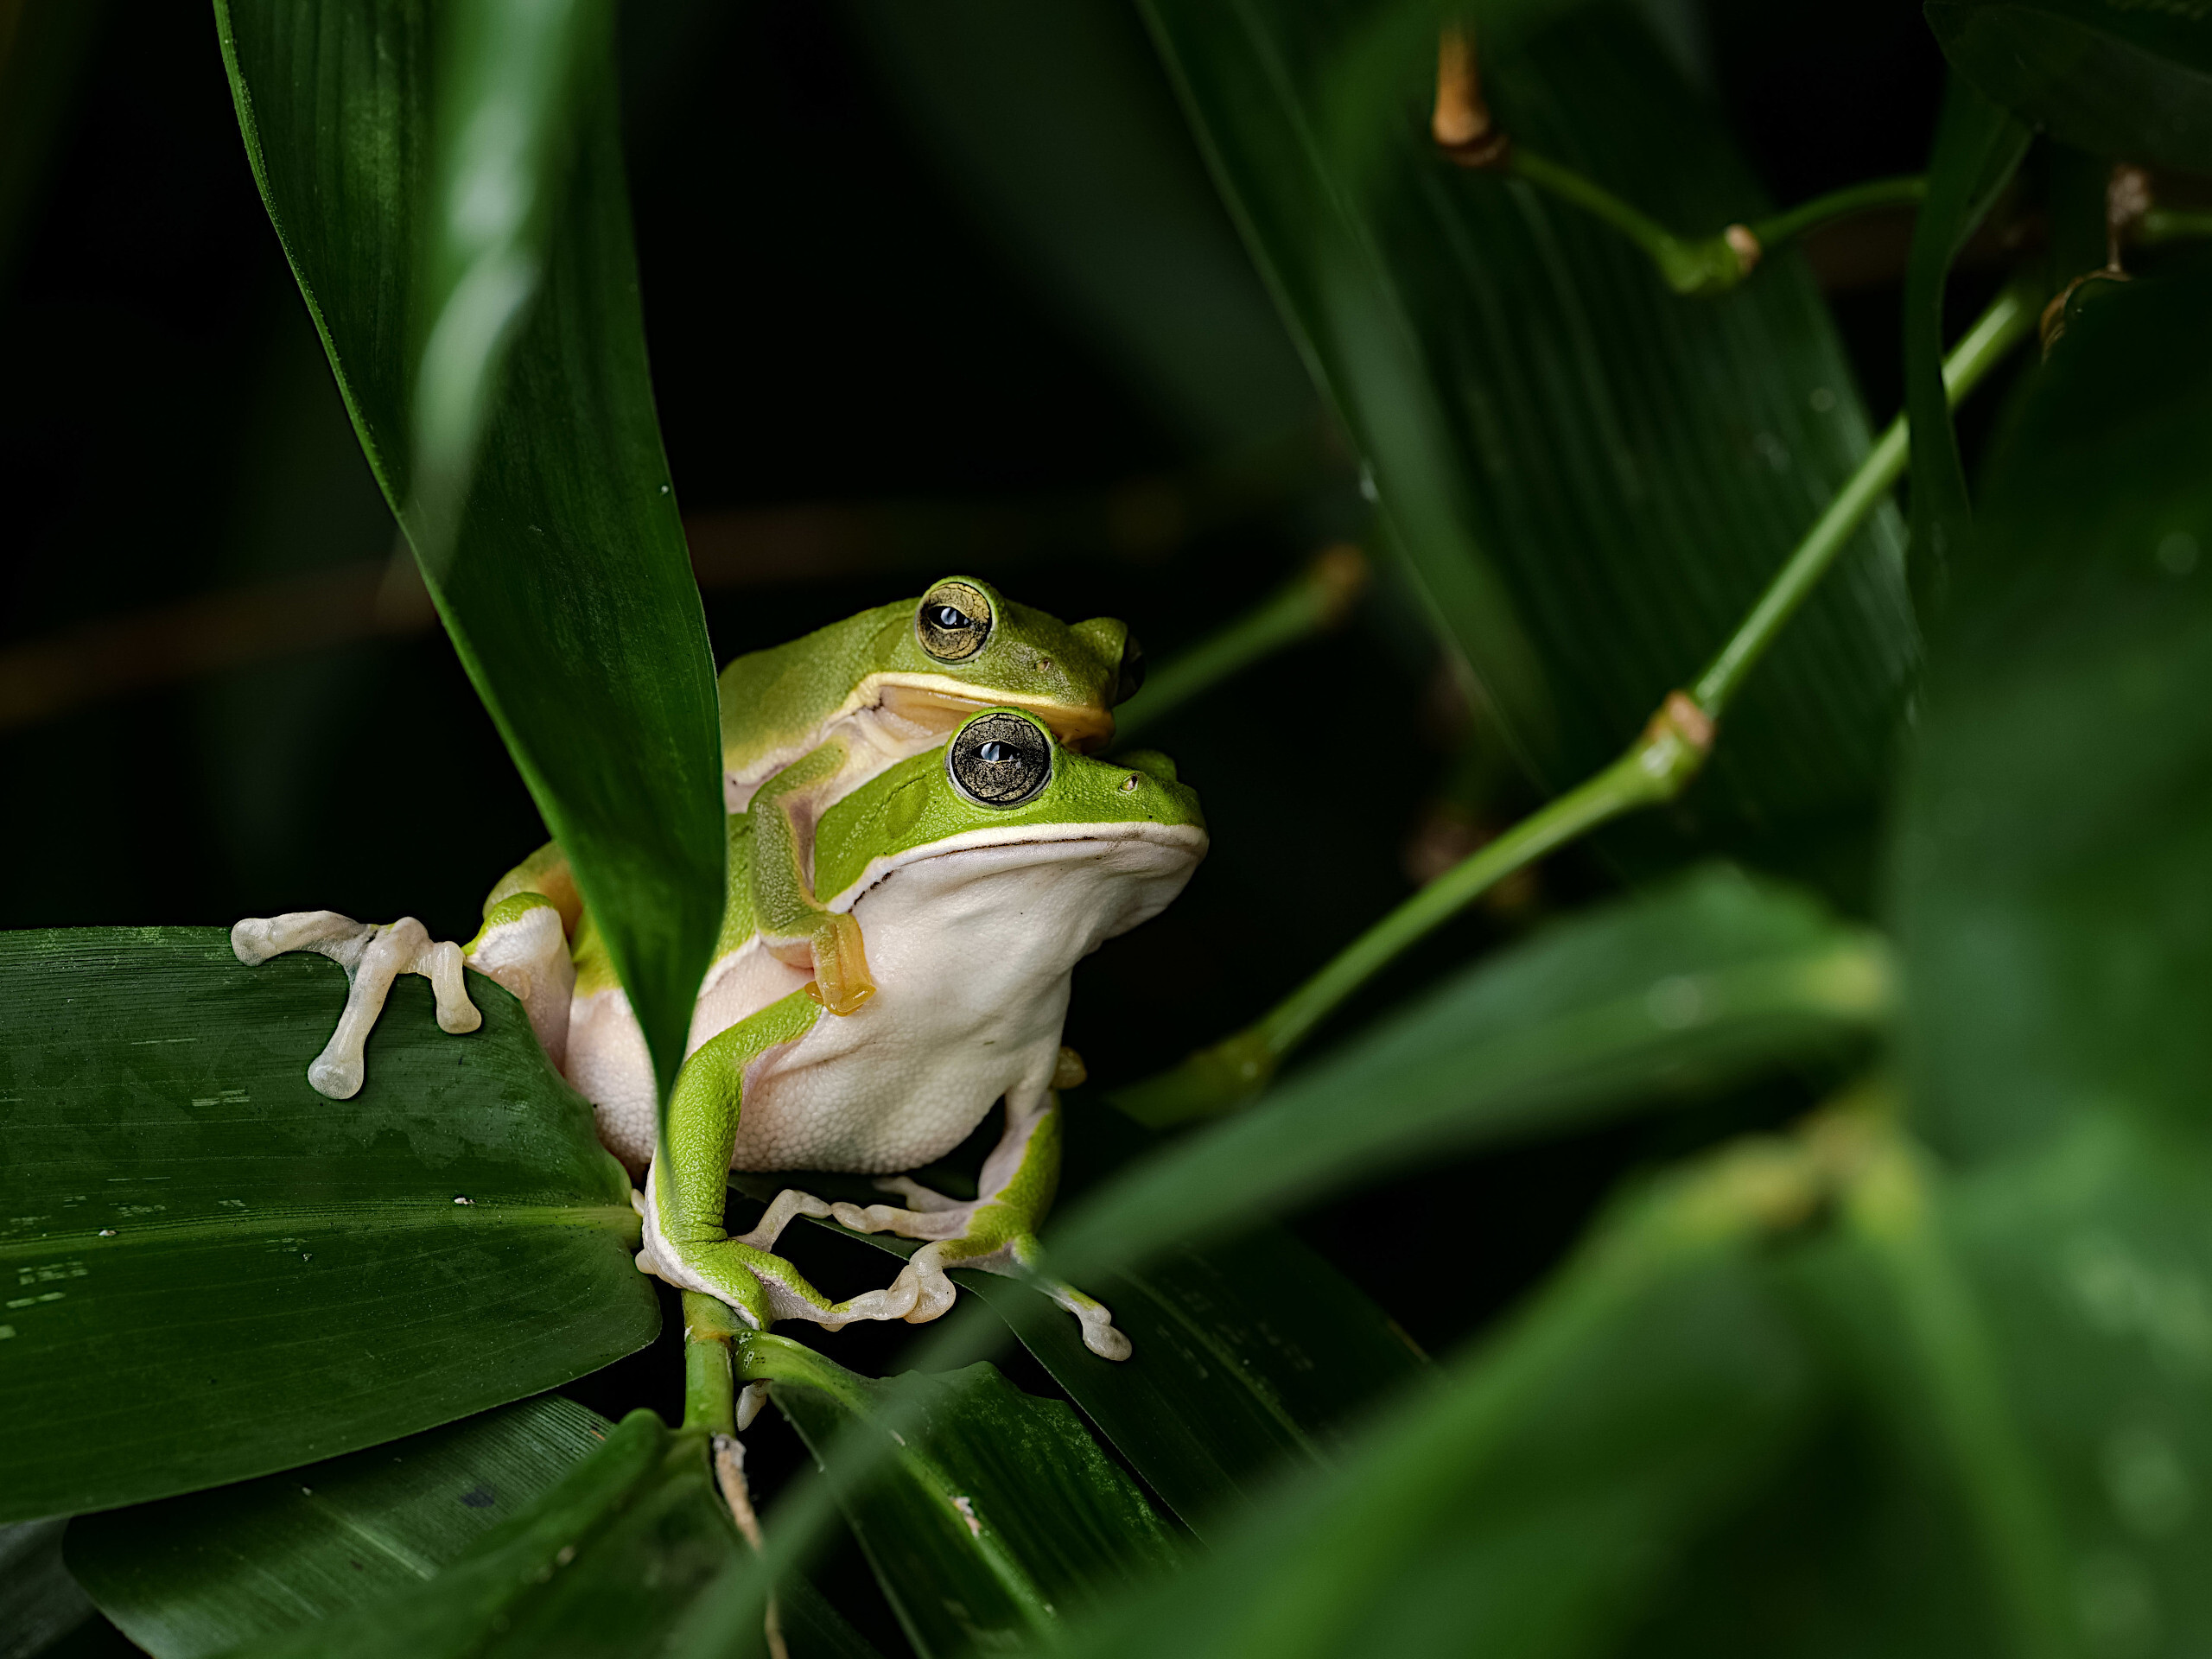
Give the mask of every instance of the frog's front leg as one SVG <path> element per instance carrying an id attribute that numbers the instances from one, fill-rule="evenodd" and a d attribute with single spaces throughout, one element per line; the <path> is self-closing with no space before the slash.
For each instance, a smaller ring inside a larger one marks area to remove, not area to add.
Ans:
<path id="1" fill-rule="evenodd" d="M 914 1306 L 916 1291 L 899 1284 L 835 1304 L 786 1262 L 752 1241 L 756 1234 L 733 1238 L 723 1225 L 728 1177 L 741 1117 L 746 1070 L 770 1050 L 804 1035 L 821 1014 L 804 992 L 795 992 L 705 1043 L 687 1059 L 671 1091 L 662 1145 L 649 1167 L 641 1207 L 645 1225 L 638 1267 L 679 1287 L 709 1294 L 734 1308 L 757 1329 L 766 1330 L 776 1319 L 804 1319 L 835 1331 L 851 1320 L 904 1319 Z M 779 1212 L 826 1213 L 828 1206 L 794 1192 L 779 1200 Z"/>
<path id="2" fill-rule="evenodd" d="M 1105 1306 L 1068 1284 L 1040 1277 L 1034 1270 L 1041 1255 L 1036 1235 L 1058 1186 L 1061 1147 L 1061 1117 L 1057 1096 L 1047 1090 L 1032 1109 L 1020 1112 L 1009 1098 L 1007 1128 L 984 1166 L 977 1199 L 965 1203 L 946 1198 L 901 1176 L 877 1181 L 879 1189 L 901 1193 L 912 1206 L 834 1205 L 830 1213 L 840 1224 L 862 1232 L 893 1231 L 900 1236 L 932 1240 L 912 1257 L 891 1289 L 899 1294 L 911 1284 L 915 1306 L 905 1317 L 914 1323 L 933 1319 L 949 1309 L 957 1294 L 946 1270 L 966 1267 L 1028 1280 L 1080 1321 L 1085 1346 L 1105 1359 L 1125 1360 L 1133 1350 Z"/>
<path id="3" fill-rule="evenodd" d="M 764 784 L 753 798 L 753 901 L 761 942 L 772 955 L 793 966 L 811 966 L 819 1001 L 833 1014 L 842 1016 L 855 1012 L 874 992 L 858 923 L 849 914 L 831 912 L 815 897 L 808 868 L 817 795 L 842 772 L 849 760 L 843 742 L 833 740 L 790 765 Z"/>
<path id="4" fill-rule="evenodd" d="M 461 947 L 451 941 L 432 941 L 423 924 L 410 917 L 384 925 L 355 921 L 335 912 L 322 911 L 242 919 L 232 929 L 231 944 L 238 960 L 251 967 L 287 951 L 312 950 L 340 963 L 350 979 L 348 997 L 335 1032 L 308 1071 L 311 1086 L 330 1098 L 344 1100 L 358 1093 L 365 1079 L 364 1046 L 397 977 L 403 973 L 420 974 L 432 981 L 441 1028 L 453 1033 L 474 1032 L 482 1022 L 464 987 Z"/>

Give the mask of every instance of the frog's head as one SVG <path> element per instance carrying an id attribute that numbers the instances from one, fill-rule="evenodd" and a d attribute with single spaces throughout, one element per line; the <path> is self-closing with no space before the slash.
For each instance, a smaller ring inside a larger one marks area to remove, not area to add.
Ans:
<path id="1" fill-rule="evenodd" d="M 846 911 L 878 887 L 957 887 L 967 898 L 944 916 L 965 918 L 950 925 L 994 934 L 1009 953 L 1043 944 L 1052 971 L 1062 975 L 1102 939 L 1135 925 L 1162 908 L 1180 891 L 1208 847 L 1204 820 L 1195 792 L 1178 780 L 1173 762 L 1155 753 L 1106 760 L 1063 748 L 1042 719 L 1023 709 L 1002 705 L 967 719 L 946 745 L 903 760 L 832 806 L 817 825 L 815 888 L 823 903 Z"/>
<path id="2" fill-rule="evenodd" d="M 1111 707 L 1132 696 L 1143 681 L 1142 649 L 1117 619 L 1096 618 L 1072 625 L 1007 599 L 981 579 L 956 575 L 937 582 L 912 606 L 886 607 L 872 690 L 888 713 L 945 731 L 982 709 L 1012 707 L 1041 721 L 1059 743 L 1084 754 L 1103 747 L 1114 733 Z"/>

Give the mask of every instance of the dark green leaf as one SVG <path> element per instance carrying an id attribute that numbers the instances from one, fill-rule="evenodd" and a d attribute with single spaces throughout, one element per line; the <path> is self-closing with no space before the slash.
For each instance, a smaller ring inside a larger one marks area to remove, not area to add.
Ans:
<path id="1" fill-rule="evenodd" d="M 925 1390 L 925 1414 L 878 1470 L 855 1488 L 841 1480 L 836 1459 L 826 1460 L 841 1505 L 916 1647 L 925 1656 L 1001 1649 L 1053 1629 L 1058 1620 L 1109 1600 L 1178 1560 L 1172 1539 L 1128 1478 L 1098 1450 L 1065 1404 L 1027 1396 L 986 1363 L 942 1377 L 902 1377 L 898 1387 Z M 832 1440 L 850 1425 L 863 1433 L 888 1387 L 839 1368 L 798 1344 L 756 1342 L 754 1375 L 772 1375 L 772 1395 L 821 1460 Z"/>
<path id="2" fill-rule="evenodd" d="M 523 99 L 539 118 L 573 124 L 574 143 L 522 141 L 522 175 L 499 181 L 533 213 L 544 203 L 542 280 L 505 353 L 485 353 L 473 481 L 456 521 L 428 522 L 416 496 L 414 346 L 430 327 L 413 303 L 417 273 L 461 252 L 435 232 L 434 65 L 488 93 L 507 91 L 501 65 L 465 60 L 505 37 L 498 28 L 466 30 L 452 62 L 440 57 L 425 0 L 216 0 L 222 45 L 255 177 L 326 344 L 371 467 L 426 561 L 426 576 L 461 656 L 594 911 L 652 1049 L 664 1088 L 673 1075 L 722 906 L 724 839 L 715 675 L 652 402 L 613 106 L 611 54 L 596 50 L 561 90 Z M 583 29 L 586 13 L 562 6 L 518 10 L 510 24 Z M 529 57 L 537 70 L 567 77 L 572 50 L 557 47 Z M 444 126 L 458 145 L 472 112 L 449 108 Z M 524 229 L 515 240 L 518 258 L 537 246 Z"/>
<path id="3" fill-rule="evenodd" d="M 65 1519 L 52 1518 L 0 1526 L 0 1659 L 30 1659 L 83 1624 L 92 1614 L 92 1605 L 64 1565 L 61 1552 Z"/>
<path id="4" fill-rule="evenodd" d="M 513 998 L 480 978 L 471 985 L 485 1027 L 460 1039 L 436 1029 L 426 983 L 404 979 L 369 1045 L 369 1084 L 350 1102 L 332 1102 L 308 1088 L 304 1065 L 324 1040 L 344 980 L 334 964 L 296 956 L 244 968 L 217 929 L 118 929 L 0 934 L 0 1416 L 20 1427 L 0 1444 L 0 1515 L 11 1518 L 106 1507 L 237 1480 L 372 1445 L 535 1393 L 605 1364 L 653 1338 L 658 1305 L 630 1260 L 638 1234 L 626 1176 L 597 1142 L 590 1111 L 550 1067 Z"/>
<path id="5" fill-rule="evenodd" d="M 2037 1141 L 2090 1108 L 2113 1107 L 2202 1134 L 2212 1081 L 2212 274 L 2202 270 L 2111 286 L 2067 328 L 1992 465 L 1969 555 L 1955 565 L 1951 599 L 1932 646 L 1927 706 L 1904 786 L 1896 884 L 1897 923 L 1910 985 L 1906 1048 L 1914 1113 L 1942 1149 L 1971 1159 Z"/>
<path id="6" fill-rule="evenodd" d="M 1927 18 L 1951 64 L 1989 97 L 2075 145 L 2111 158 L 2212 172 L 2212 14 L 2189 3 L 2144 4 L 2135 0 L 1928 0 Z"/>
<path id="7" fill-rule="evenodd" d="M 1248 448 L 1318 417 L 1311 385 L 1212 188 L 1137 19 L 1119 0 L 1061 0 L 1044 8 L 1001 0 L 960 0 L 921 10 L 888 0 L 865 0 L 850 10 L 880 57 L 884 79 L 984 220 L 1100 344 L 1109 362 L 1126 371 L 1190 439 L 1209 452 Z"/>
<path id="8" fill-rule="evenodd" d="M 361 1452 L 257 1480 L 78 1520 L 68 1535 L 68 1564 L 108 1617 L 156 1659 L 201 1659 L 253 1639 L 286 1633 L 431 1580 L 490 1529 L 521 1513 L 605 1440 L 607 1422 L 584 1407 L 550 1395 Z"/>
<path id="9" fill-rule="evenodd" d="M 1053 1238 L 1058 1259 L 1078 1280 L 1090 1264 L 1117 1264 L 1177 1240 L 1222 1231 L 1427 1158 L 1568 1128 L 1795 1058 L 1832 1052 L 1884 1018 L 1889 999 L 1885 955 L 1876 939 L 1840 924 L 1803 894 L 1721 868 L 1703 869 L 1647 896 L 1603 906 L 1470 968 L 1332 1058 L 1284 1083 L 1236 1118 L 1167 1149 L 1087 1203 Z"/>
<path id="10" fill-rule="evenodd" d="M 523 1513 L 484 1536 L 426 1586 L 238 1651 L 257 1659 L 299 1655 L 301 1659 L 531 1659 L 652 1652 L 680 1625 L 701 1592 L 740 1560 L 745 1548 L 717 1488 L 703 1433 L 671 1433 L 653 1414 L 639 1410 L 608 1431 L 605 1442 Z"/>
<path id="11" fill-rule="evenodd" d="M 1360 0 L 1260 0 L 1234 8 L 1190 0 L 1147 0 L 1147 12 L 1247 239 L 1370 469 L 1384 518 L 1539 781 L 1562 788 L 1608 762 L 1721 644 L 1868 446 L 1866 424 L 1828 319 L 1798 259 L 1783 253 L 1723 304 L 1676 298 L 1643 255 L 1609 226 L 1512 181 L 1459 169 L 1436 153 L 1426 132 L 1439 8 L 1422 9 L 1421 29 Z M 1724 838 L 1808 867 L 1827 857 L 1838 810 L 1855 824 L 1885 767 L 1885 734 L 1914 654 L 1896 518 L 1883 511 L 1784 638 L 1744 696 L 1693 809 Z M 1687 232 L 1713 232 L 1764 205 L 1710 110 L 1691 95 L 1659 47 L 1623 9 L 1581 10 L 1520 49 L 1485 50 L 1485 91 L 1510 132 Z"/>
<path id="12" fill-rule="evenodd" d="M 1646 1201 L 1612 1227 L 1498 1339 L 1416 1392 L 1343 1468 L 1290 1482 L 1217 1553 L 1142 1601 L 1093 1627 L 1075 1650 L 1099 1654 L 1271 1656 L 1461 1653 L 1553 1656 L 1610 1651 L 1687 1539 L 1738 1500 L 1790 1445 L 1814 1398 L 1808 1357 L 1737 1229 L 1725 1190 L 1684 1202 Z"/>
<path id="13" fill-rule="evenodd" d="M 1904 333 L 1906 398 L 1910 445 L 1914 556 L 1916 579 L 1924 585 L 1937 582 L 1951 547 L 1964 535 L 1970 518 L 1966 477 L 1943 385 L 1943 300 L 1950 264 L 2015 172 L 2031 139 L 2028 129 L 1955 74 L 1948 85 L 1927 174 L 1929 188 L 1916 220 L 1907 276 Z"/>

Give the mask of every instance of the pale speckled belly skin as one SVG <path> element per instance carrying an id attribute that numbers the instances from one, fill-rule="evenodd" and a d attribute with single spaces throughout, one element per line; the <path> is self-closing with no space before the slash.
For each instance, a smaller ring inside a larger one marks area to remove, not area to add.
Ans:
<path id="1" fill-rule="evenodd" d="M 878 993 L 857 1013 L 840 1019 L 823 1013 L 803 1037 L 763 1056 L 749 1068 L 733 1168 L 895 1173 L 927 1164 L 964 1141 L 1002 1095 L 1019 1109 L 1041 1100 L 1055 1066 L 1074 965 L 1104 941 L 1154 916 L 1180 892 L 1206 847 L 1203 832 L 1183 826 L 1102 826 L 1094 834 L 951 850 L 901 865 L 849 903 L 867 933 Z M 574 1002 L 567 1074 L 597 1110 L 601 1138 L 634 1172 L 650 1160 L 654 1140 L 652 1073 L 644 1043 L 620 991 L 610 990 Z M 751 943 L 715 965 L 694 1017 L 690 1049 L 804 984 L 806 977 Z"/>

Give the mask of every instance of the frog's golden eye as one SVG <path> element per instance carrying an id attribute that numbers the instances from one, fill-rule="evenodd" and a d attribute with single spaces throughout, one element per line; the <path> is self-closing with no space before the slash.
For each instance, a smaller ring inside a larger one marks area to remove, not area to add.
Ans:
<path id="1" fill-rule="evenodd" d="M 976 717 L 957 733 L 947 749 L 947 771 L 956 788 L 969 799 L 983 806 L 1010 807 L 1022 804 L 1040 791 L 1052 775 L 1052 747 L 1046 734 L 1033 722 L 1013 712 L 995 711 Z"/>
<path id="2" fill-rule="evenodd" d="M 966 582 L 947 581 L 936 584 L 922 600 L 916 619 L 917 639 L 933 659 L 948 663 L 969 660 L 982 649 L 993 624 L 991 601 L 978 588 Z"/>

